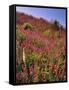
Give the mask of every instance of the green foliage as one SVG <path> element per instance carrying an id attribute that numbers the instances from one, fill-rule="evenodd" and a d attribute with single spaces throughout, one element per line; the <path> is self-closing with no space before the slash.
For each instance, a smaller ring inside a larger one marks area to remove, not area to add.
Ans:
<path id="1" fill-rule="evenodd" d="M 37 59 L 38 56 L 36 52 L 34 52 L 31 54 L 31 58 L 32 60 Z"/>
<path id="2" fill-rule="evenodd" d="M 26 55 L 26 64 L 28 67 L 32 64 L 34 59 L 31 59 L 33 58 L 29 56 L 31 55 Z"/>
<path id="3" fill-rule="evenodd" d="M 45 31 L 44 30 L 43 35 L 49 37 L 47 36 L 51 36 L 50 35 L 51 30 L 49 29 Z"/>
<path id="4" fill-rule="evenodd" d="M 22 70 L 22 65 L 20 64 L 16 67 L 16 71 L 19 72 Z"/>
<path id="5" fill-rule="evenodd" d="M 32 25 L 29 23 L 24 23 L 23 26 L 23 28 L 27 30 L 28 29 L 32 29 Z"/>
<path id="6" fill-rule="evenodd" d="M 26 55 L 26 62 L 27 66 L 29 66 L 34 62 L 32 61 L 37 60 L 38 63 L 39 58 L 38 54 L 36 52 L 32 52 L 31 55 Z"/>
<path id="7" fill-rule="evenodd" d="M 56 20 L 52 23 L 52 28 L 55 30 L 59 30 L 60 26 L 59 22 Z"/>
<path id="8" fill-rule="evenodd" d="M 16 39 L 18 40 L 22 40 L 20 41 L 25 40 L 25 36 L 22 34 L 24 33 L 22 33 L 18 30 L 16 30 Z"/>
<path id="9" fill-rule="evenodd" d="M 39 48 L 44 46 L 44 44 L 40 42 L 43 42 L 39 40 L 39 42 L 37 39 L 33 39 L 31 43 L 36 46 L 39 47 Z"/>
<path id="10" fill-rule="evenodd" d="M 46 80 L 49 80 L 49 72 L 46 71 Z"/>
<path id="11" fill-rule="evenodd" d="M 30 56 L 30 60 L 35 60 L 33 59 L 37 60 L 38 58 L 38 54 L 36 52 L 32 52 Z"/>
<path id="12" fill-rule="evenodd" d="M 64 61 L 66 57 L 62 51 L 61 56 L 62 60 Z"/>
<path id="13" fill-rule="evenodd" d="M 39 81 L 40 83 L 42 80 L 42 73 L 40 71 L 38 75 Z"/>

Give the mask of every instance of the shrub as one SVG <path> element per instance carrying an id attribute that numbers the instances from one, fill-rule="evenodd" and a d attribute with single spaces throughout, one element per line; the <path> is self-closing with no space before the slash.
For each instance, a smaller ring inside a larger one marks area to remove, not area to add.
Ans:
<path id="1" fill-rule="evenodd" d="M 44 37 L 45 36 L 49 36 L 50 34 L 50 29 L 49 29 L 43 32 Z"/>
<path id="2" fill-rule="evenodd" d="M 16 30 L 16 39 L 21 41 L 25 39 L 25 37 L 20 31 Z"/>
<path id="3" fill-rule="evenodd" d="M 32 25 L 29 23 L 24 23 L 23 26 L 24 29 L 32 29 Z"/>

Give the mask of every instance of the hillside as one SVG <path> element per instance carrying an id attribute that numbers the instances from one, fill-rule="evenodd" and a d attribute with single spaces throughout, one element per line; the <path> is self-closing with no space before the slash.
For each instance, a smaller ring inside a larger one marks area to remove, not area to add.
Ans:
<path id="1" fill-rule="evenodd" d="M 66 30 L 63 29 L 65 28 L 59 28 L 57 25 L 57 23 L 55 24 L 46 20 L 45 20 L 42 18 L 36 18 L 30 15 L 29 15 L 22 13 L 16 12 L 16 77 L 17 83 L 29 83 L 33 82 L 34 83 L 43 82 L 60 81 L 65 81 L 66 79 L 66 70 L 65 72 L 66 64 Z"/>

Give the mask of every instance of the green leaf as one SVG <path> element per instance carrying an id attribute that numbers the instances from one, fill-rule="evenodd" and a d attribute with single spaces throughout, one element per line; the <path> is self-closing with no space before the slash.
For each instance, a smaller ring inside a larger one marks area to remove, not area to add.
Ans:
<path id="1" fill-rule="evenodd" d="M 21 64 L 16 67 L 16 71 L 19 72 L 22 70 L 22 65 Z"/>

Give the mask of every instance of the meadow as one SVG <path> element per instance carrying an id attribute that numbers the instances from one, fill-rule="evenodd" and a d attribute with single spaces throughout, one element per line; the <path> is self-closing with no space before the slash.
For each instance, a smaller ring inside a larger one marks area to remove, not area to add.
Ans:
<path id="1" fill-rule="evenodd" d="M 22 13 L 16 12 L 16 83 L 34 83 L 51 82 L 66 81 L 66 32 L 65 28 L 61 25 L 60 25 L 58 21 L 56 20 L 52 22 L 47 21 L 42 18 L 36 18 L 30 15 L 29 15 Z"/>

